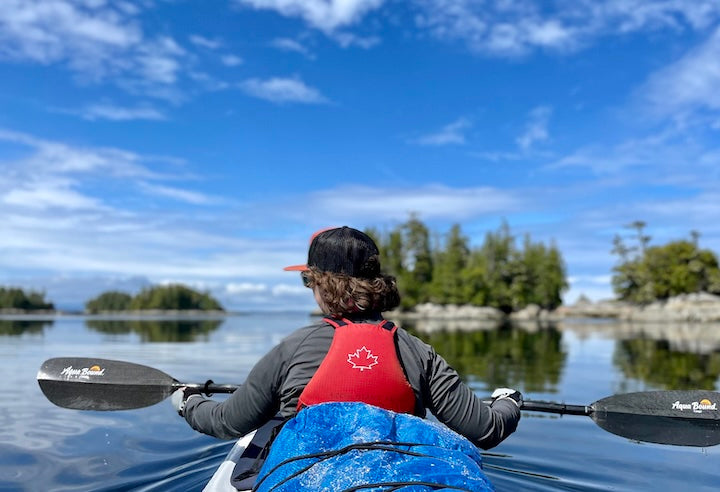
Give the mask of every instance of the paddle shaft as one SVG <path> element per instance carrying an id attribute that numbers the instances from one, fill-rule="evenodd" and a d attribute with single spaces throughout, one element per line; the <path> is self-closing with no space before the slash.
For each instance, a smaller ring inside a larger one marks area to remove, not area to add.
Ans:
<path id="1" fill-rule="evenodd" d="M 176 382 L 172 384 L 173 390 L 175 390 L 184 387 L 196 389 L 209 396 L 213 394 L 225 394 L 232 393 L 238 389 L 238 385 L 228 384 L 221 384 L 207 383 L 203 384 L 199 383 L 186 383 Z"/>
<path id="2" fill-rule="evenodd" d="M 588 416 L 602 429 L 632 440 L 684 446 L 709 446 L 720 444 L 720 393 L 702 390 L 671 390 L 630 393 L 608 396 L 589 405 L 570 405 L 562 403 L 539 401 L 525 401 L 520 409 L 527 411 L 569 415 Z M 48 359 L 40 368 L 37 377 L 41 390 L 52 403 L 64 408 L 83 410 L 125 410 L 140 408 L 159 403 L 181 387 L 189 387 L 206 394 L 234 392 L 239 386 L 229 384 L 199 383 L 182 383 L 162 371 L 146 366 L 120 361 L 76 357 Z"/>
<path id="3" fill-rule="evenodd" d="M 522 410 L 529 411 L 533 411 L 558 414 L 563 415 L 573 415 L 590 416 L 593 411 L 592 407 L 583 405 L 571 405 L 560 403 L 540 401 L 524 401 L 521 407 Z"/>

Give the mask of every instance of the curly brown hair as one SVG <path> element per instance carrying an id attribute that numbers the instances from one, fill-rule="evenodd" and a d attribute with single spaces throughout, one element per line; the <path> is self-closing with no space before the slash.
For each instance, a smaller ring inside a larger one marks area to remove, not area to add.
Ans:
<path id="1" fill-rule="evenodd" d="M 400 296 L 395 277 L 381 274 L 372 278 L 362 278 L 330 272 L 324 272 L 312 267 L 303 273 L 309 288 L 317 288 L 325 311 L 332 316 L 339 317 L 362 312 L 368 313 L 389 311 L 400 305 Z"/>

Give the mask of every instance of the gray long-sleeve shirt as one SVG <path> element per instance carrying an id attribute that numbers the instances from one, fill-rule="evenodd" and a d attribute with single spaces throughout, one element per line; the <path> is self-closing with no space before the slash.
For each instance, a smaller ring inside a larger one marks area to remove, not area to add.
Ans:
<path id="1" fill-rule="evenodd" d="M 327 353 L 333 338 L 334 328 L 324 321 L 294 331 L 263 357 L 252 369 L 245 382 L 227 400 L 220 402 L 197 397 L 188 399 L 184 412 L 185 419 L 195 430 L 220 438 L 237 438 L 259 427 L 276 414 L 288 417 L 295 414 L 300 394 L 313 376 Z M 469 439 L 484 450 L 494 447 L 514 431 L 520 418 L 520 411 L 517 405 L 508 399 L 498 399 L 490 406 L 477 397 L 467 385 L 463 383 L 455 370 L 431 347 L 399 327 L 396 333 L 399 359 L 415 394 L 416 405 L 415 414 L 424 418 L 428 410 L 441 422 Z"/>

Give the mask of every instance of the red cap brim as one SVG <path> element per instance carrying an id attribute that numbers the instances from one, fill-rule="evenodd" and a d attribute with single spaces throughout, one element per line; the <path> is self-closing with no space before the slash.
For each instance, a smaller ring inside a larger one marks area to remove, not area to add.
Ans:
<path id="1" fill-rule="evenodd" d="M 306 263 L 301 265 L 297 265 L 289 266 L 283 268 L 284 271 L 307 271 L 309 268 Z"/>

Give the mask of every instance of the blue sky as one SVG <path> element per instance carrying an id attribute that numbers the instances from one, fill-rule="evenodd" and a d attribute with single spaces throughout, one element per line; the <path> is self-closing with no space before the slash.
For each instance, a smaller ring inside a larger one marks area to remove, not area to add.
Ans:
<path id="1" fill-rule="evenodd" d="M 701 247 L 720 250 L 720 0 L 429 1 L 337 0 L 227 0 L 205 1 L 4 0 L 0 15 L 0 284 L 43 289 L 60 308 L 79 308 L 90 297 L 110 288 L 134 291 L 147 284 L 178 281 L 211 291 L 231 309 L 298 309 L 312 306 L 311 293 L 281 267 L 304 261 L 309 234 L 323 226 L 343 224 L 389 230 L 414 212 L 438 234 L 459 222 L 474 246 L 506 219 L 514 233 L 557 244 L 566 260 L 571 287 L 565 300 L 572 303 L 582 293 L 594 299 L 611 297 L 612 239 L 615 234 L 629 235 L 628 222 L 646 220 L 653 245 L 688 237 L 691 230 L 699 230 Z"/>

